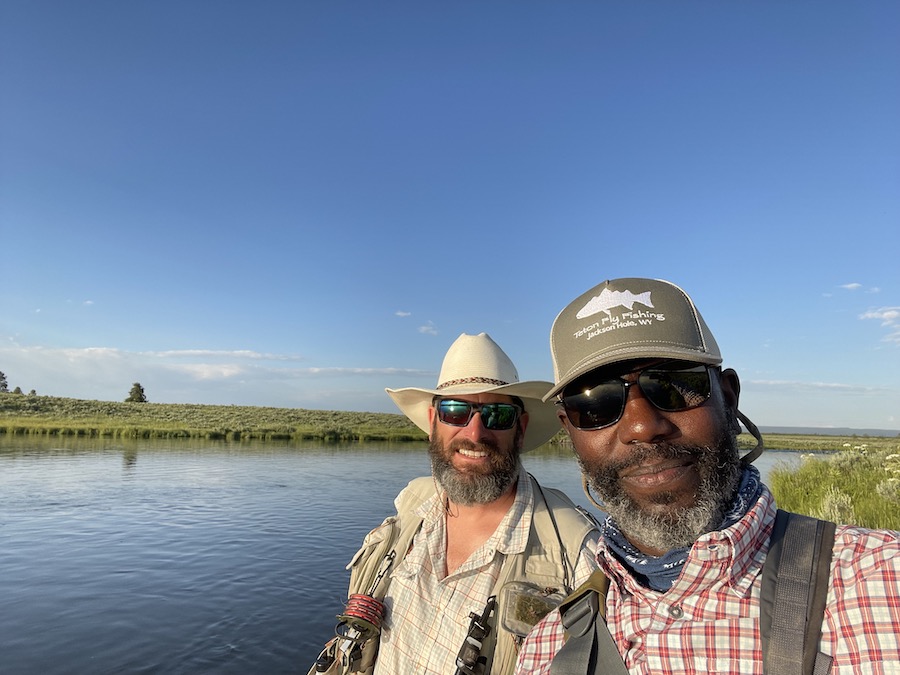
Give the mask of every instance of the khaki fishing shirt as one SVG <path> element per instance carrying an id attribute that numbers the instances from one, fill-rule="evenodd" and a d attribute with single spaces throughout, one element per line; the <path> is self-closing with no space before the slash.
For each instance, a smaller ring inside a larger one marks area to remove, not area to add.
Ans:
<path id="1" fill-rule="evenodd" d="M 433 497 L 419 507 L 417 514 L 423 517 L 422 527 L 415 537 L 410 551 L 391 575 L 391 583 L 384 601 L 387 608 L 374 675 L 451 675 L 456 672 L 456 659 L 468 632 L 471 613 L 483 614 L 488 597 L 493 593 L 505 556 L 521 553 L 525 550 L 531 526 L 534 497 L 532 486 L 524 469 L 520 469 L 514 503 L 492 536 L 450 575 L 443 575 L 446 568 L 446 534 L 444 505 L 440 496 Z M 580 585 L 597 566 L 594 561 L 598 532 L 592 531 L 579 552 L 575 570 L 574 586 Z M 493 630 L 497 630 L 498 621 L 492 621 Z"/>

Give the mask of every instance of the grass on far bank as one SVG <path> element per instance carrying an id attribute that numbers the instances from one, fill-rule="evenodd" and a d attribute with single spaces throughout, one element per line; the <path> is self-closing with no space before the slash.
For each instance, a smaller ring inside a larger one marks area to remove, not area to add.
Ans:
<path id="1" fill-rule="evenodd" d="M 890 443 L 874 444 L 869 441 L 860 442 L 829 456 L 804 455 L 798 468 L 775 467 L 770 471 L 768 483 L 780 508 L 841 523 L 900 531 L 900 442 L 896 439 L 884 439 Z"/>
<path id="2" fill-rule="evenodd" d="M 123 438 L 195 438 L 217 440 L 422 441 L 427 436 L 404 416 L 399 414 L 329 411 L 266 407 L 114 402 L 2 393 L 0 397 L 0 434 L 53 435 Z"/>
<path id="3" fill-rule="evenodd" d="M 427 441 L 427 436 L 402 414 L 346 412 L 264 407 L 111 402 L 7 393 L 0 393 L 0 434 L 126 438 L 289 441 L 318 440 L 327 442 L 348 441 Z M 769 483 L 781 508 L 843 523 L 900 530 L 900 439 L 883 437 L 765 434 L 766 448 L 824 454 L 819 456 L 805 456 L 799 469 L 777 467 L 770 472 Z M 571 453 L 568 439 L 562 430 L 548 445 L 534 451 L 538 454 Z M 738 439 L 742 453 L 755 446 L 755 439 L 744 433 Z"/>

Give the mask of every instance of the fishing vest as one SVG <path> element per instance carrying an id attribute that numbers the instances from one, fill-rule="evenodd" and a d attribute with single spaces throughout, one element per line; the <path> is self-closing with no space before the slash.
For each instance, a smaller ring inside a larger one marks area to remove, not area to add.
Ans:
<path id="1" fill-rule="evenodd" d="M 491 628 L 481 647 L 481 656 L 486 658 L 484 674 L 507 675 L 513 672 L 521 642 L 527 632 L 542 616 L 527 614 L 530 608 L 526 602 L 525 615 L 519 613 L 518 608 L 507 608 L 508 596 L 500 591 L 511 582 L 521 582 L 537 589 L 556 589 L 562 597 L 573 591 L 575 565 L 586 537 L 597 528 L 596 521 L 559 490 L 543 487 L 529 474 L 534 496 L 532 522 L 525 550 L 521 553 L 506 556 L 492 594 L 500 603 L 489 619 Z M 422 517 L 415 514 L 419 506 L 436 494 L 432 477 L 423 477 L 412 480 L 401 494 L 396 515 L 389 517 L 365 537 L 363 544 L 348 566 L 351 572 L 348 594 L 363 593 L 371 584 L 384 557 L 392 551 L 396 553 L 395 566 L 399 564 L 410 548 L 412 540 L 422 523 Z M 377 658 L 378 640 L 377 636 L 363 646 L 363 657 L 354 675 L 371 675 Z M 498 617 L 509 616 L 511 611 L 527 625 L 523 632 L 512 633 L 499 622 Z M 389 575 L 381 582 L 374 595 L 382 600 L 389 587 Z"/>
<path id="2" fill-rule="evenodd" d="M 833 659 L 819 650 L 836 526 L 830 522 L 778 509 L 770 539 L 770 547 L 762 570 L 760 590 L 760 633 L 763 655 L 763 670 L 766 675 L 828 675 Z M 566 642 L 552 661 L 550 675 L 627 675 L 627 670 L 607 627 L 605 601 L 610 580 L 598 569 L 588 580 L 560 604 L 560 616 L 566 632 Z"/>

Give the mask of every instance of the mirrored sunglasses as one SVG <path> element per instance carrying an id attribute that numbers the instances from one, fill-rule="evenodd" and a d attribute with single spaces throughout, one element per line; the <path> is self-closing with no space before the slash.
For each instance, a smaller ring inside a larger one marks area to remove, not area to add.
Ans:
<path id="1" fill-rule="evenodd" d="M 709 399 L 711 390 L 709 366 L 702 365 L 685 368 L 680 364 L 669 366 L 665 364 L 657 364 L 638 372 L 637 380 L 627 381 L 618 377 L 595 383 L 586 378 L 581 378 L 565 388 L 557 404 L 562 406 L 570 423 L 578 429 L 587 430 L 596 430 L 612 425 L 620 420 L 625 408 L 629 387 L 637 385 L 645 398 L 657 409 L 667 412 L 684 411 L 701 405 Z"/>
<path id="2" fill-rule="evenodd" d="M 480 413 L 482 425 L 489 430 L 507 430 L 513 428 L 521 411 L 518 406 L 508 403 L 476 403 L 451 399 L 442 399 L 435 404 L 439 421 L 447 425 L 461 427 L 466 427 L 476 412 Z"/>

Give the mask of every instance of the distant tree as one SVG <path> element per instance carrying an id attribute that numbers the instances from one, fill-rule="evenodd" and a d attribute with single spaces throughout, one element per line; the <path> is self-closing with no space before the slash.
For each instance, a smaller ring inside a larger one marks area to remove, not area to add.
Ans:
<path id="1" fill-rule="evenodd" d="M 21 395 L 24 393 L 23 392 L 21 388 L 22 387 L 16 386 L 12 393 L 15 394 Z"/>
<path id="2" fill-rule="evenodd" d="M 6 375 L 0 370 L 0 393 L 8 393 L 8 383 Z"/>
<path id="3" fill-rule="evenodd" d="M 33 397 L 36 396 L 37 396 L 36 391 L 37 390 L 31 389 L 28 395 Z"/>
<path id="4" fill-rule="evenodd" d="M 132 386 L 128 396 L 125 401 L 128 402 L 134 402 L 143 403 L 147 401 L 143 386 L 136 381 Z"/>

